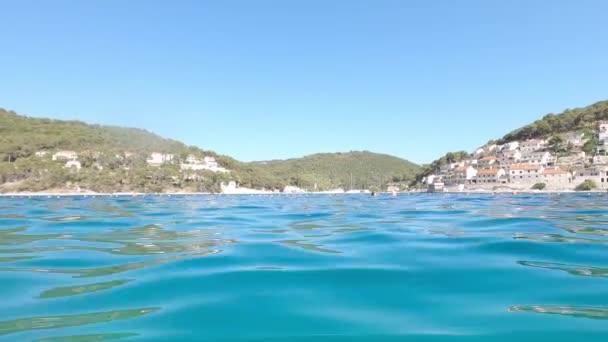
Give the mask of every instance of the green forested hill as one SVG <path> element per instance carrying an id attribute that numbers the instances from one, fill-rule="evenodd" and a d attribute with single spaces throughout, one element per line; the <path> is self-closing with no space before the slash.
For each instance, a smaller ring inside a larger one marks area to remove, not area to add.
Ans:
<path id="1" fill-rule="evenodd" d="M 313 189 L 316 183 L 318 190 L 328 190 L 340 187 L 348 190 L 351 186 L 351 173 L 352 175 L 352 188 L 363 189 L 375 188 L 380 189 L 390 182 L 402 182 L 406 183 L 414 178 L 415 174 L 419 171 L 419 166 L 406 160 L 388 155 L 364 151 L 360 152 L 336 153 L 325 153 L 315 154 L 299 158 L 283 160 L 276 160 L 252 163 L 258 168 L 267 172 L 287 183 L 309 189 Z"/>
<path id="2" fill-rule="evenodd" d="M 159 136 L 141 129 L 86 124 L 78 121 L 68 121 L 34 118 L 19 115 L 15 113 L 0 109 L 0 152 L 5 160 L 11 153 L 14 158 L 27 157 L 40 150 L 62 149 L 67 150 L 115 150 L 119 152 L 128 151 L 135 153 L 166 152 L 177 153 L 187 148 L 184 144 L 168 139 L 164 139 Z"/>
<path id="3" fill-rule="evenodd" d="M 10 111 L 0 109 L 0 192 L 15 191 L 41 191 L 55 189 L 74 190 L 78 188 L 102 192 L 136 191 L 141 192 L 185 191 L 219 191 L 220 181 L 237 180 L 243 187 L 274 189 L 281 189 L 286 185 L 296 185 L 312 190 L 317 182 L 319 190 L 341 187 L 350 188 L 351 172 L 353 177 L 353 186 L 357 188 L 383 187 L 389 182 L 410 181 L 418 170 L 417 165 L 395 157 L 367 152 L 319 154 L 297 159 L 252 163 L 243 163 L 232 158 L 165 138 L 141 129 L 87 124 L 82 122 L 55 120 L 23 116 Z M 178 165 L 190 154 L 200 158 L 213 155 L 221 166 L 232 171 L 228 174 L 207 171 L 181 171 Z M 51 161 L 51 154 L 60 150 L 76 151 L 82 167 L 78 172 L 65 167 L 65 161 Z M 175 157 L 175 162 L 156 167 L 149 166 L 146 161 L 151 152 L 172 153 Z M 46 156 L 36 156 L 37 151 L 48 151 Z"/>
<path id="4" fill-rule="evenodd" d="M 559 114 L 547 114 L 541 119 L 537 120 L 530 124 L 515 130 L 507 134 L 496 143 L 502 143 L 519 140 L 524 140 L 542 137 L 547 137 L 561 133 L 576 131 L 595 130 L 598 121 L 603 120 L 608 120 L 608 101 L 601 101 L 585 107 L 573 109 L 568 109 Z"/>
<path id="5" fill-rule="evenodd" d="M 140 191 L 149 192 L 172 191 L 219 191 L 219 183 L 224 180 L 238 180 L 243 186 L 254 187 L 278 188 L 283 186 L 282 182 L 251 166 L 231 158 L 184 144 L 175 140 L 167 139 L 141 129 L 86 124 L 78 121 L 66 121 L 27 117 L 0 108 L 0 184 L 9 183 L 14 184 L 5 191 L 38 191 L 59 188 L 80 188 L 97 191 Z M 188 172 L 189 176 L 196 173 L 197 181 L 189 180 L 176 164 L 164 165 L 159 168 L 149 167 L 145 161 L 151 152 L 172 153 L 180 161 L 190 154 L 200 157 L 207 156 L 214 156 L 222 166 L 232 171 L 229 175 L 204 171 Z M 51 161 L 49 157 L 42 158 L 34 156 L 37 151 L 47 151 L 52 152 L 59 150 L 72 150 L 77 152 L 82 166 L 81 172 L 76 173 L 64 168 L 62 163 Z M 125 158 L 125 152 L 131 156 Z"/>

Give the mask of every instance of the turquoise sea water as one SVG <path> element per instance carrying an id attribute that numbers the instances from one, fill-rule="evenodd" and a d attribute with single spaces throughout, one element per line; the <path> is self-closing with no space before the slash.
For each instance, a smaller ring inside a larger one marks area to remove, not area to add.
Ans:
<path id="1" fill-rule="evenodd" d="M 185 196 L 34 198 L 0 198 L 0 341 L 436 341 L 608 341 L 608 196 L 602 194 L 536 195 L 417 195 L 371 197 L 360 195 L 244 196 Z"/>

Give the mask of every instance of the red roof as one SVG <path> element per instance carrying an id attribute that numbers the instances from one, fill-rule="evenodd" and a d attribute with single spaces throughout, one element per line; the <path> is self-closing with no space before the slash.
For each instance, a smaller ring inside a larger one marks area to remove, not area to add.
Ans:
<path id="1" fill-rule="evenodd" d="M 545 169 L 543 172 L 543 174 L 552 174 L 556 175 L 561 174 L 568 174 L 569 172 L 565 170 L 561 169 Z"/>
<path id="2" fill-rule="evenodd" d="M 512 170 L 540 170 L 542 166 L 533 164 L 514 164 L 509 167 Z"/>
<path id="3" fill-rule="evenodd" d="M 479 169 L 478 175 L 497 175 L 498 173 L 501 169 L 481 169 L 480 171 Z"/>

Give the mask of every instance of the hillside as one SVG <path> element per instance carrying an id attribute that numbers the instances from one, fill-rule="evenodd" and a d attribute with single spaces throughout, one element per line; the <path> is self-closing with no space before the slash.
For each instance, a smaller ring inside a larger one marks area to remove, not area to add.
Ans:
<path id="1" fill-rule="evenodd" d="M 0 184 L 4 184 L 0 191 L 39 191 L 51 189 L 79 188 L 101 192 L 122 191 L 160 192 L 165 191 L 219 191 L 219 182 L 233 179 L 239 181 L 243 186 L 261 188 L 279 188 L 284 185 L 277 179 L 246 164 L 229 157 L 183 144 L 175 140 L 167 139 L 141 129 L 86 124 L 82 122 L 55 120 L 23 116 L 11 111 L 0 109 Z M 202 171 L 183 173 L 176 164 L 169 164 L 154 168 L 148 167 L 145 160 L 153 152 L 172 154 L 176 155 L 176 161 L 183 160 L 189 155 L 214 157 L 221 166 L 231 170 L 230 174 L 224 174 Z M 78 172 L 66 169 L 63 164 L 53 161 L 48 157 L 43 158 L 35 156 L 38 151 L 69 150 L 77 152 L 83 168 Z"/>
<path id="2" fill-rule="evenodd" d="M 568 133 L 577 132 L 585 133 L 585 144 L 578 149 L 584 151 L 590 158 L 596 153 L 599 142 L 597 135 L 597 128 L 599 121 L 608 121 L 608 101 L 600 101 L 588 106 L 574 109 L 567 109 L 558 114 L 549 113 L 532 123 L 512 131 L 500 138 L 487 143 L 481 148 L 495 145 L 501 145 L 516 141 L 523 141 L 533 139 L 546 139 L 549 143 L 547 149 L 559 156 L 563 157 L 575 152 L 564 140 L 563 135 Z M 473 154 L 463 151 L 447 153 L 421 169 L 412 185 L 419 184 L 424 177 L 438 172 L 443 165 L 472 158 Z"/>
<path id="3" fill-rule="evenodd" d="M 400 158 L 367 152 L 333 153 L 311 155 L 303 158 L 251 163 L 244 163 L 229 157 L 184 144 L 178 141 L 164 138 L 142 129 L 88 124 L 81 122 L 28 117 L 13 112 L 0 109 L 0 192 L 29 191 L 73 191 L 80 189 L 102 192 L 192 192 L 196 191 L 219 192 L 221 182 L 235 180 L 243 187 L 261 189 L 282 189 L 287 185 L 296 185 L 312 191 L 316 182 L 318 190 L 333 189 L 339 187 L 350 188 L 352 174 L 353 188 L 384 188 L 388 182 L 400 183 L 410 181 L 418 170 L 418 166 Z M 182 169 L 189 158 L 201 160 L 206 157 L 216 158 L 218 166 L 230 172 Z M 152 166 L 146 161 L 153 153 L 167 154 L 173 156 L 171 161 Z M 52 156 L 59 151 L 74 151 L 78 157 L 53 161 Z M 77 159 L 78 167 L 67 167 L 69 159 Z"/>
<path id="4" fill-rule="evenodd" d="M 327 190 L 341 188 L 347 190 L 351 188 L 351 174 L 352 176 L 352 189 L 367 189 L 371 188 L 382 189 L 388 183 L 399 183 L 411 181 L 420 169 L 418 165 L 403 159 L 388 155 L 363 151 L 361 152 L 335 153 L 325 153 L 315 154 L 299 158 L 284 160 L 276 160 L 252 163 L 257 168 L 263 170 L 287 183 L 308 189 L 313 189 L 317 183 L 317 190 Z"/>
<path id="5" fill-rule="evenodd" d="M 513 141 L 537 138 L 544 138 L 561 133 L 580 131 L 591 131 L 595 129 L 598 121 L 604 120 L 608 120 L 608 101 L 601 101 L 585 107 L 573 109 L 568 109 L 559 114 L 547 114 L 541 119 L 537 120 L 530 124 L 508 133 L 503 138 L 498 140 L 497 143 L 501 144 Z"/>

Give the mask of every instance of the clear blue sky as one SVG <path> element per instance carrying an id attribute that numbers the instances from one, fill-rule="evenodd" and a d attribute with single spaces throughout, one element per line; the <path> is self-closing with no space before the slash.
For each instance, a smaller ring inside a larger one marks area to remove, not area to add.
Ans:
<path id="1" fill-rule="evenodd" d="M 428 162 L 449 150 L 471 149 L 546 114 L 584 105 L 608 98 L 608 0 L 431 1 L 281 0 L 156 1 L 146 0 L 62 1 L 0 0 L 0 106 L 30 115 L 145 128 L 159 134 L 248 161 L 300 156 L 309 153 L 366 149 L 395 155 L 419 162 Z"/>

